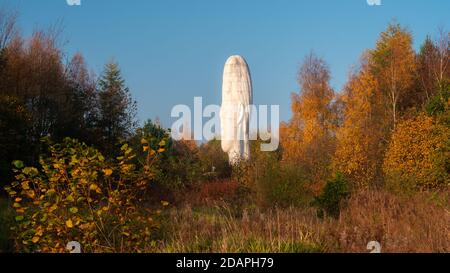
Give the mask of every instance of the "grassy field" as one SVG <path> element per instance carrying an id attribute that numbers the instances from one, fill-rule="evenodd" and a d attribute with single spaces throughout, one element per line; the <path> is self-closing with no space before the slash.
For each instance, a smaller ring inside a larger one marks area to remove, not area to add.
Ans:
<path id="1" fill-rule="evenodd" d="M 262 210 L 255 207 L 241 210 L 221 201 L 211 199 L 203 204 L 197 203 L 193 206 L 186 204 L 170 208 L 163 213 L 161 227 L 157 233 L 157 246 L 144 250 L 148 252 L 171 253 L 176 252 L 213 253 L 261 253 L 271 252 L 294 253 L 351 252 L 363 253 L 368 251 L 366 247 L 369 241 L 379 241 L 382 246 L 382 252 L 435 252 L 446 253 L 450 252 L 450 209 L 449 194 L 419 194 L 413 197 L 403 198 L 386 192 L 368 191 L 354 194 L 337 219 L 328 217 L 318 217 L 316 209 L 295 207 L 285 208 L 275 208 Z M 5 199 L 0 199 L 0 252 L 13 251 L 9 228 L 13 215 L 8 203 Z"/>
<path id="2" fill-rule="evenodd" d="M 423 194 L 403 199 L 385 192 L 361 192 L 352 197 L 338 219 L 330 218 L 319 219 L 315 210 L 310 208 L 280 208 L 263 211 L 256 209 L 246 209 L 239 215 L 225 204 L 210 205 L 205 207 L 191 207 L 187 205 L 180 209 L 173 209 L 168 213 L 163 230 L 163 237 L 158 252 L 263 252 L 303 253 L 314 252 L 368 252 L 367 245 L 369 241 L 379 241 L 382 246 L 382 252 L 450 252 L 450 235 L 449 231 L 450 215 L 448 195 L 429 195 Z"/>

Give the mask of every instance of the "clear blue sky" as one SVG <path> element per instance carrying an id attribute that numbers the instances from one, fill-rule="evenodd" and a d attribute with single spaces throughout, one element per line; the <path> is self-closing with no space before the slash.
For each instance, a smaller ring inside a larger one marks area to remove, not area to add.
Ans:
<path id="1" fill-rule="evenodd" d="M 290 94 L 297 91 L 296 74 L 303 57 L 312 50 L 327 61 L 332 73 L 332 86 L 339 91 L 345 82 L 350 68 L 357 61 L 363 50 L 373 47 L 381 31 L 394 19 L 411 30 L 414 35 L 416 49 L 428 34 L 435 35 L 439 26 L 450 28 L 450 0 L 382 0 L 382 6 L 369 6 L 365 0 L 138 0 L 83 0 L 80 7 L 67 6 L 66 0 L 0 0 L 0 5 L 5 4 L 20 12 L 20 26 L 24 34 L 29 35 L 34 29 L 48 26 L 62 19 L 65 27 L 63 38 L 68 42 L 64 48 L 68 56 L 77 51 L 82 52 L 91 68 L 98 74 L 106 62 L 112 58 L 119 62 L 128 85 L 138 103 L 140 120 L 159 117 L 165 126 L 170 126 L 170 111 L 175 104 L 193 105 L 193 96 L 203 96 L 205 103 L 220 104 L 220 95 L 223 64 L 229 55 L 240 54 L 246 58 L 250 66 L 254 83 L 255 104 L 280 104 L 282 121 L 290 118 Z"/>

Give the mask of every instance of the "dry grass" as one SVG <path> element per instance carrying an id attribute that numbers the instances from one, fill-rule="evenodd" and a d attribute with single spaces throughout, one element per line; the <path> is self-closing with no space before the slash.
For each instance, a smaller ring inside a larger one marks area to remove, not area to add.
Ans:
<path id="1" fill-rule="evenodd" d="M 450 219 L 448 195 L 435 196 L 423 194 L 410 198 L 404 199 L 385 192 L 361 192 L 353 196 L 349 201 L 347 208 L 343 210 L 340 219 L 319 219 L 314 209 L 294 208 L 261 211 L 257 209 L 244 210 L 238 217 L 225 204 L 194 209 L 187 205 L 180 209 L 174 209 L 167 214 L 164 239 L 159 247 L 159 252 L 214 252 L 218 253 L 239 252 L 367 252 L 366 247 L 369 241 L 377 240 L 381 243 L 383 252 L 450 252 L 450 240 L 449 227 Z"/>
<path id="2" fill-rule="evenodd" d="M 449 231 L 450 221 L 449 203 L 448 194 L 434 195 L 422 193 L 412 197 L 399 197 L 389 193 L 368 191 L 353 196 L 349 202 L 347 209 L 343 210 L 340 218 L 330 230 L 329 236 L 338 242 L 341 250 L 345 252 L 358 252 L 365 247 L 368 241 L 373 240 L 379 241 L 382 245 L 384 252 L 450 252 L 450 235 Z"/>
<path id="3" fill-rule="evenodd" d="M 211 208 L 194 210 L 188 206 L 181 209 L 171 211 L 168 220 L 169 224 L 166 228 L 166 232 L 169 236 L 166 241 L 161 247 L 160 251 L 165 252 L 217 252 L 221 253 L 236 252 L 324 252 L 317 235 L 321 232 L 316 228 L 321 228 L 320 220 L 313 216 L 312 212 L 293 209 L 264 211 L 254 210 L 250 211 L 246 210 L 237 218 L 227 206 L 218 206 Z M 310 223 L 315 219 L 316 224 Z"/>
<path id="4" fill-rule="evenodd" d="M 196 187 L 187 194 L 185 193 L 183 198 L 185 203 L 188 203 L 193 206 L 200 206 L 205 204 L 214 206 L 215 200 L 220 200 L 226 202 L 232 202 L 236 196 L 238 185 L 237 181 L 227 180 L 219 180 L 205 183 L 204 183 Z"/>

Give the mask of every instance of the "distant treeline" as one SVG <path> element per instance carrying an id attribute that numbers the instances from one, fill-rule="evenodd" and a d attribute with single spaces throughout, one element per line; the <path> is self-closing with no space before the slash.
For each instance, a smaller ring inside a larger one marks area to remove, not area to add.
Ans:
<path id="1" fill-rule="evenodd" d="M 90 72 L 82 55 L 78 53 L 67 60 L 58 42 L 58 28 L 52 28 L 46 31 L 35 31 L 31 37 L 22 37 L 16 27 L 16 16 L 9 12 L 0 10 L 0 178 L 10 177 L 11 161 L 17 159 L 25 160 L 27 164 L 35 164 L 40 154 L 44 151 L 41 139 L 47 137 L 56 142 L 60 141 L 65 137 L 72 137 L 97 147 L 105 154 L 112 156 L 117 152 L 120 142 L 130 137 L 136 126 L 136 103 L 131 97 L 130 92 L 126 86 L 117 63 L 113 62 L 106 64 L 103 73 L 98 77 Z"/>

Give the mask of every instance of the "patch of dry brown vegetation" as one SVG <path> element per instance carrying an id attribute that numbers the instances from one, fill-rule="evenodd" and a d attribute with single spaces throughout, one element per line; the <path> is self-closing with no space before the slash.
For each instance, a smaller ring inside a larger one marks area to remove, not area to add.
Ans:
<path id="1" fill-rule="evenodd" d="M 367 242 L 372 240 L 379 241 L 382 245 L 382 252 L 450 252 L 450 235 L 449 231 L 450 217 L 448 193 L 436 195 L 424 193 L 409 197 L 400 197 L 387 192 L 373 191 L 365 191 L 355 195 L 349 200 L 348 207 L 342 211 L 341 216 L 333 226 L 329 228 L 329 235 L 338 242 L 340 250 L 346 252 L 358 252 L 365 248 Z"/>
<path id="2" fill-rule="evenodd" d="M 410 198 L 405 198 L 381 191 L 363 191 L 352 196 L 338 219 L 327 218 L 320 219 L 313 208 L 295 208 L 262 210 L 256 209 L 246 209 L 237 217 L 225 203 L 217 203 L 215 207 L 193 209 L 189 206 L 170 212 L 167 219 L 166 236 L 158 249 L 162 252 L 245 252 L 368 252 L 366 246 L 369 241 L 380 241 L 383 252 L 450 252 L 450 237 L 449 228 L 450 218 L 448 194 L 431 195 L 423 193 Z"/>

